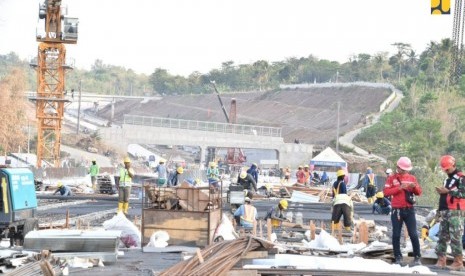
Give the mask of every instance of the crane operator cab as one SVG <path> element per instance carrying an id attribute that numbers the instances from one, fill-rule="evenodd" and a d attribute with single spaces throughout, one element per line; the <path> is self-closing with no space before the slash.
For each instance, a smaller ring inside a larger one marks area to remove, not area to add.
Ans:
<path id="1" fill-rule="evenodd" d="M 36 32 L 37 41 L 59 42 L 75 44 L 78 39 L 78 29 L 79 19 L 74 17 L 69 17 L 67 14 L 68 10 L 66 5 L 61 5 L 61 0 L 46 0 L 41 4 L 39 4 L 39 23 Z"/>
<path id="2" fill-rule="evenodd" d="M 37 201 L 35 189 L 34 178 L 33 172 L 26 168 L 0 168 L 0 230 L 1 236 L 10 238 L 10 246 L 14 246 L 15 242 L 22 246 L 24 238 L 28 232 L 33 230 L 38 229 L 38 221 L 35 217 L 37 206 Z"/>

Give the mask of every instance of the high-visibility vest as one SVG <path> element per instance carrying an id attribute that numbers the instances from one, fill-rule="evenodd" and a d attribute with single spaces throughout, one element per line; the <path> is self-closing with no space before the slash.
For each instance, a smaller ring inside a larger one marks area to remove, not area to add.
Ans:
<path id="1" fill-rule="evenodd" d="M 447 205 L 449 210 L 465 210 L 465 199 L 463 198 L 452 197 L 448 192 L 447 197 Z M 452 176 L 453 181 L 451 186 L 449 188 L 450 191 L 458 190 L 458 186 L 460 185 L 461 178 L 465 176 L 464 175 L 461 171 L 458 172 Z"/>
<path id="2" fill-rule="evenodd" d="M 253 224 L 254 219 L 255 221 L 255 216 L 256 210 L 254 206 L 247 204 L 245 204 L 244 207 L 244 214 L 245 215 L 241 216 L 241 220 L 242 220 L 247 223 Z"/>
<path id="3" fill-rule="evenodd" d="M 122 187 L 130 187 L 132 184 L 132 179 L 129 174 L 127 169 L 125 168 L 121 168 L 120 171 L 120 175 L 119 186 Z M 133 169 L 128 169 L 131 170 Z"/>

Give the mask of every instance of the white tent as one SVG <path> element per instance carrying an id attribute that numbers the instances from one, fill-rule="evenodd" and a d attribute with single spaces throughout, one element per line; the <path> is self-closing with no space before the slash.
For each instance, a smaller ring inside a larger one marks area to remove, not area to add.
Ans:
<path id="1" fill-rule="evenodd" d="M 334 167 L 347 168 L 347 162 L 343 159 L 333 150 L 329 147 L 326 148 L 326 149 L 312 159 L 311 158 L 310 165 L 313 167 L 317 166 Z"/>

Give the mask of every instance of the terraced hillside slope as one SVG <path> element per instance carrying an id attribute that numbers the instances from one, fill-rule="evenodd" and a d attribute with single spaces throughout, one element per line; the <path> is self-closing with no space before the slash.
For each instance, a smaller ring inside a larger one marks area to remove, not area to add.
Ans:
<path id="1" fill-rule="evenodd" d="M 282 127 L 282 134 L 286 142 L 293 142 L 297 139 L 304 143 L 326 145 L 336 137 L 337 125 L 337 102 L 340 101 L 340 135 L 364 124 L 369 116 L 380 111 L 380 106 L 392 92 L 390 88 L 373 85 L 363 85 L 359 84 L 347 85 L 332 84 L 334 85 L 317 85 L 306 88 L 290 88 L 273 91 L 241 93 L 222 93 L 221 98 L 229 114 L 231 99 L 235 97 L 237 104 L 237 123 L 240 124 Z M 158 117 L 167 117 L 179 119 L 222 122 L 226 122 L 225 118 L 216 94 L 201 95 L 166 96 L 160 100 L 146 101 L 125 101 L 117 102 L 115 108 L 115 122 L 122 122 L 124 114 Z M 110 118 L 111 110 L 109 106 L 99 111 L 99 116 Z"/>

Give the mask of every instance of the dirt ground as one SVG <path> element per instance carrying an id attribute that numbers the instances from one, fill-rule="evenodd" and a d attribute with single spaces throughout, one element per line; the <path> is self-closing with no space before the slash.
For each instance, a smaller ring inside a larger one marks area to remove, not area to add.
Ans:
<path id="1" fill-rule="evenodd" d="M 381 104 L 391 93 L 390 89 L 356 85 L 343 87 L 336 84 L 332 87 L 322 87 L 295 89 L 287 89 L 276 91 L 241 93 L 221 93 L 222 100 L 228 113 L 231 114 L 230 107 L 231 99 L 235 99 L 237 103 L 237 124 L 243 124 L 282 127 L 282 134 L 286 142 L 292 142 L 296 139 L 303 143 L 318 144 L 326 144 L 336 136 L 337 127 L 337 102 L 340 102 L 340 133 L 343 133 L 363 124 L 369 115 L 378 112 Z M 117 122 L 122 122 L 124 114 L 192 120 L 222 122 L 227 122 L 215 93 L 206 95 L 195 95 L 167 96 L 160 100 L 155 100 L 146 102 L 138 100 L 128 100 L 117 102 L 115 106 L 115 117 Z M 109 119 L 111 114 L 111 108 L 108 106 L 99 111 L 99 116 Z"/>

